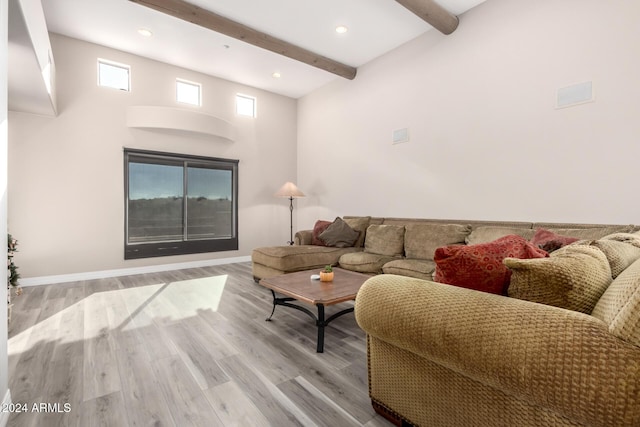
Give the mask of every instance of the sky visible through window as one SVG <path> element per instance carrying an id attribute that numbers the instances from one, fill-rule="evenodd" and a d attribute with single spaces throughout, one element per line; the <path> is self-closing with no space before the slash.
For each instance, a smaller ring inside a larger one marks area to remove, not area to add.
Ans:
<path id="1" fill-rule="evenodd" d="M 201 88 L 200 84 L 186 81 L 178 79 L 176 82 L 176 100 L 179 102 L 199 106 L 201 105 L 200 94 Z"/>
<path id="2" fill-rule="evenodd" d="M 129 200 L 179 197 L 183 197 L 183 166 L 149 164 L 130 162 L 129 167 Z M 232 188 L 232 171 L 224 170 L 189 167 L 187 172 L 188 184 L 188 197 L 204 197 L 210 199 L 226 199 L 231 200 Z"/>
<path id="3" fill-rule="evenodd" d="M 130 91 L 129 82 L 129 68 L 125 65 L 122 66 L 105 62 L 98 60 L 99 70 L 99 85 L 109 87 L 126 91 Z"/>
<path id="4" fill-rule="evenodd" d="M 256 106 L 255 108 L 256 99 L 249 96 L 238 94 L 236 96 L 236 110 L 237 114 L 252 117 L 256 117 Z"/>

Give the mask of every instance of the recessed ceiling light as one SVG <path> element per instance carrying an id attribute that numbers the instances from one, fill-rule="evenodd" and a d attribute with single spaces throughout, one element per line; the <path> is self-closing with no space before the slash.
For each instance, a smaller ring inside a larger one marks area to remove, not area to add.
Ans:
<path id="1" fill-rule="evenodd" d="M 347 32 L 348 30 L 349 29 L 345 26 L 341 25 L 339 27 L 338 25 L 335 29 L 336 32 L 342 34 Z"/>
<path id="2" fill-rule="evenodd" d="M 273 78 L 277 78 L 276 79 L 281 77 L 281 74 L 278 72 L 274 72 L 272 75 Z"/>
<path id="3" fill-rule="evenodd" d="M 151 37 L 153 33 L 148 29 L 144 28 L 141 28 L 136 31 L 141 35 L 145 37 Z"/>

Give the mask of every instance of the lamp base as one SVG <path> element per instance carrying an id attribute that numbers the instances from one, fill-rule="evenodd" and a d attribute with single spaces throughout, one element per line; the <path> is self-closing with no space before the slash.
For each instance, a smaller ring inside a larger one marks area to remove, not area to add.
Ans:
<path id="1" fill-rule="evenodd" d="M 294 210 L 293 203 L 293 197 L 291 197 L 289 198 L 290 202 L 290 241 L 286 242 L 290 245 L 292 245 L 294 244 L 293 235 L 293 208 Z"/>

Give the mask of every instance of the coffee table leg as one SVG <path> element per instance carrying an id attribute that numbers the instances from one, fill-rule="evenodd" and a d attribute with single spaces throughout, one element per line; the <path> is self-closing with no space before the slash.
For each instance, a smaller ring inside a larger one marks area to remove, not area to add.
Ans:
<path id="1" fill-rule="evenodd" d="M 289 303 L 292 301 L 295 301 L 296 299 L 292 297 L 280 297 L 282 298 L 277 297 L 275 291 L 271 290 L 273 298 L 273 306 L 272 311 L 269 317 L 265 320 L 270 322 L 275 311 L 276 306 L 279 305 L 290 307 L 301 311 L 307 314 L 313 319 L 317 321 L 317 318 L 314 313 L 307 309 L 298 305 Z"/>
<path id="2" fill-rule="evenodd" d="M 318 318 L 316 322 L 318 330 L 317 335 L 317 353 L 323 353 L 324 341 L 324 329 L 326 325 L 325 318 L 324 305 L 320 304 L 316 304 L 318 311 Z"/>
<path id="3" fill-rule="evenodd" d="M 316 304 L 318 312 L 317 316 L 311 311 L 304 307 L 295 304 L 291 304 L 290 301 L 294 301 L 296 299 L 290 297 L 282 298 L 278 298 L 273 290 L 271 290 L 273 297 L 273 306 L 271 314 L 265 321 L 271 321 L 277 305 L 282 305 L 296 309 L 305 313 L 315 320 L 315 323 L 318 329 L 317 334 L 317 353 L 323 353 L 324 345 L 324 338 L 325 328 L 332 320 L 345 314 L 354 311 L 353 307 L 341 311 L 332 315 L 328 318 L 325 319 L 325 306 L 322 304 Z"/>
<path id="4" fill-rule="evenodd" d="M 277 300 L 275 292 L 272 289 L 271 291 L 273 298 L 273 306 L 272 311 L 270 315 L 266 320 L 267 321 L 271 321 L 271 319 L 275 311 L 276 305 L 276 300 Z"/>

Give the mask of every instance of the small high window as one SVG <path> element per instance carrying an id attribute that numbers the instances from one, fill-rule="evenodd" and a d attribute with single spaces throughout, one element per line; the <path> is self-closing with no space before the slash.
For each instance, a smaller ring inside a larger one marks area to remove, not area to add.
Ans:
<path id="1" fill-rule="evenodd" d="M 201 106 L 201 84 L 181 79 L 176 79 L 176 98 L 177 102 L 188 104 L 196 106 Z"/>
<path id="2" fill-rule="evenodd" d="M 241 115 L 252 117 L 256 117 L 256 98 L 247 95 L 237 94 L 236 97 L 236 114 Z"/>
<path id="3" fill-rule="evenodd" d="M 101 59 L 98 59 L 98 85 L 112 88 L 124 91 L 130 91 L 130 66 L 125 64 L 121 64 L 114 62 Z"/>

